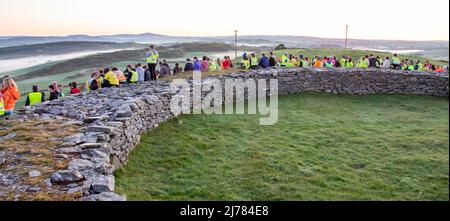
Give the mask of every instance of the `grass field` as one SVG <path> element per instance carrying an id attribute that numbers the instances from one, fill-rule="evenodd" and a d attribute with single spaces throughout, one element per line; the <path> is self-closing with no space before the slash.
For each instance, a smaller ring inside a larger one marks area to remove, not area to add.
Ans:
<path id="1" fill-rule="evenodd" d="M 128 166 L 116 172 L 116 192 L 127 195 L 129 200 L 351 200 L 449 200 L 449 99 L 420 96 L 387 95 L 356 96 L 307 93 L 280 97 L 279 120 L 275 126 L 258 126 L 259 115 L 231 115 L 221 116 L 189 115 L 169 121 L 144 136 L 140 145 L 131 153 Z"/>

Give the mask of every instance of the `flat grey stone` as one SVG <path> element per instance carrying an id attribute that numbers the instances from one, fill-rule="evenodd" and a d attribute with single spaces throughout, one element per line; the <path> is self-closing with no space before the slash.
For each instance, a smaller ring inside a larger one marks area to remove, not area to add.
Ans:
<path id="1" fill-rule="evenodd" d="M 82 159 L 73 159 L 69 164 L 69 165 L 68 169 L 70 170 L 83 171 L 81 170 L 93 169 L 94 165 L 94 163 L 88 160 Z"/>
<path id="2" fill-rule="evenodd" d="M 83 176 L 79 171 L 71 170 L 62 170 L 64 171 L 59 171 L 52 174 L 51 178 L 51 182 L 54 183 L 60 184 L 62 183 L 66 183 L 77 182 L 83 180 Z"/>
<path id="3" fill-rule="evenodd" d="M 91 191 L 94 193 L 111 192 L 115 191 L 114 190 L 115 184 L 115 180 L 113 175 L 108 175 L 106 176 L 100 176 L 92 178 L 93 180 L 91 187 Z"/>

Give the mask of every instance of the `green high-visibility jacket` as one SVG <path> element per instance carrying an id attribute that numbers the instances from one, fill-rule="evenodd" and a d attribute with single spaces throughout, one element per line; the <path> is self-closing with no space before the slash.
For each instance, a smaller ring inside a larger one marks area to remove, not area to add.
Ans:
<path id="1" fill-rule="evenodd" d="M 42 93 L 40 92 L 33 92 L 28 94 L 29 102 L 30 106 L 33 106 L 34 104 L 41 103 L 42 101 Z"/>
<path id="2" fill-rule="evenodd" d="M 423 69 L 424 65 L 421 63 L 419 63 L 418 66 L 418 71 L 423 71 Z"/>
<path id="3" fill-rule="evenodd" d="M 341 67 L 345 67 L 346 61 L 347 60 L 343 58 L 340 60 L 341 66 Z"/>
<path id="4" fill-rule="evenodd" d="M 242 62 L 244 69 L 249 69 L 250 67 L 250 61 L 248 60 L 243 60 Z"/>
<path id="5" fill-rule="evenodd" d="M 155 51 L 156 52 L 151 51 L 150 50 L 149 55 L 147 58 L 147 63 L 152 64 L 156 64 L 159 57 L 159 54 Z"/>
<path id="6" fill-rule="evenodd" d="M 392 60 L 392 64 L 400 64 L 401 63 L 400 58 L 396 57 L 393 57 Z"/>
<path id="7" fill-rule="evenodd" d="M 369 64 L 370 63 L 366 60 L 361 60 L 358 64 L 358 68 L 368 68 Z"/>
<path id="8" fill-rule="evenodd" d="M 138 73 L 135 71 L 131 71 L 132 76 L 131 77 L 130 82 L 133 83 L 137 83 L 138 81 Z"/>
<path id="9" fill-rule="evenodd" d="M 251 57 L 251 66 L 258 66 L 258 61 L 257 57 Z"/>
<path id="10" fill-rule="evenodd" d="M 286 67 L 289 60 L 290 59 L 286 56 L 284 54 L 281 58 L 281 60 L 280 65 Z"/>

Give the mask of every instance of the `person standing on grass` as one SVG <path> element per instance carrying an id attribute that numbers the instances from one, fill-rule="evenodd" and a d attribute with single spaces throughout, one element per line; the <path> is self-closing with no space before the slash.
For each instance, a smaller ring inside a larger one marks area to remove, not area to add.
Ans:
<path id="1" fill-rule="evenodd" d="M 145 55 L 147 59 L 148 67 L 150 71 L 151 76 L 151 80 L 157 80 L 156 73 L 156 67 L 158 63 L 159 55 L 159 54 L 155 48 L 155 46 L 154 45 L 150 45 L 149 48 L 149 50 Z"/>
<path id="2" fill-rule="evenodd" d="M 32 92 L 28 94 L 28 95 L 26 99 L 25 106 L 32 106 L 36 104 L 45 102 L 45 93 L 43 92 L 39 92 L 39 88 L 38 85 L 34 85 L 32 88 Z"/>
<path id="3" fill-rule="evenodd" d="M 0 91 L 0 98 L 3 102 L 2 109 L 5 109 L 1 112 L 4 112 L 3 116 L 12 116 L 13 114 L 16 102 L 19 100 L 20 96 L 20 92 L 14 80 L 10 77 L 5 77 L 2 82 L 2 87 Z"/>

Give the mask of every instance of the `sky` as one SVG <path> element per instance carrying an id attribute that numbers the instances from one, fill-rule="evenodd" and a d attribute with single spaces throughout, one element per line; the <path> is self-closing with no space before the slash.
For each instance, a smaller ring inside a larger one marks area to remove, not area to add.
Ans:
<path id="1" fill-rule="evenodd" d="M 152 0 L 0 0 L 0 36 L 26 35 L 31 36 L 60 36 L 78 34 L 96 35 L 152 33 L 180 36 L 219 36 L 232 35 L 234 30 L 239 30 L 240 35 L 292 35 L 337 38 L 345 38 L 345 25 L 349 24 L 349 37 L 356 39 L 417 40 L 449 40 L 449 0 L 376 0 L 372 1 L 354 0 L 284 0 L 280 1 L 272 0 L 161 0 L 156 1 Z"/>

